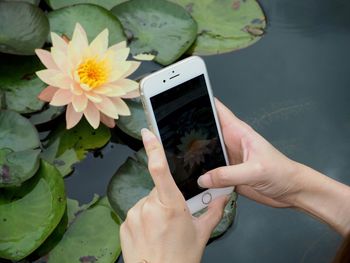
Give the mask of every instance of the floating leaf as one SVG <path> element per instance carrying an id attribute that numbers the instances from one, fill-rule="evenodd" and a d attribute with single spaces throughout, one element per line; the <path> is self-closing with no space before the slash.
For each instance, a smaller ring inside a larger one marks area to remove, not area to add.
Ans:
<path id="1" fill-rule="evenodd" d="M 42 109 L 44 103 L 37 98 L 40 93 L 46 86 L 35 74 L 36 71 L 44 68 L 36 56 L 20 56 L 6 55 L 2 54 L 0 58 L 3 63 L 0 63 L 0 90 L 2 90 L 4 94 L 4 99 L 3 97 L 4 104 L 2 107 L 21 113 L 31 113 Z"/>
<path id="2" fill-rule="evenodd" d="M 125 100 L 125 101 L 129 107 L 131 114 L 130 116 L 120 116 L 118 120 L 116 121 L 116 125 L 124 132 L 133 137 L 137 139 L 141 139 L 141 137 L 140 130 L 143 128 L 148 127 L 144 110 L 141 102 L 140 99 L 134 99 L 132 100 Z"/>
<path id="3" fill-rule="evenodd" d="M 92 200 L 88 203 L 80 206 L 78 201 L 73 199 L 67 199 L 67 204 L 68 220 L 68 224 L 70 225 L 80 213 L 84 211 L 89 208 L 95 204 L 99 201 L 99 196 L 96 194 L 94 194 L 94 196 Z"/>
<path id="4" fill-rule="evenodd" d="M 48 105 L 42 111 L 32 114 L 29 119 L 32 124 L 36 125 L 40 125 L 51 121 L 62 115 L 65 111 L 65 107 L 59 107 Z"/>
<path id="5" fill-rule="evenodd" d="M 14 54 L 27 55 L 34 54 L 34 50 L 43 46 L 44 43 L 47 38 L 49 31 L 49 24 L 47 18 L 41 9 L 34 5 L 23 2 L 14 2 L 0 1 L 0 33 L 1 31 L 0 40 L 0 52 Z"/>
<path id="6" fill-rule="evenodd" d="M 0 187 L 6 187 L 19 186 L 23 182 L 27 180 L 33 176 L 39 168 L 40 160 L 39 156 L 40 154 L 40 150 L 27 150 L 15 152 L 9 149 L 0 149 Z"/>
<path id="7" fill-rule="evenodd" d="M 155 61 L 163 65 L 168 65 L 175 61 L 189 48 L 196 38 L 197 30 L 197 24 L 187 12 L 181 6 L 162 0 L 131 0 L 114 7 L 111 11 L 122 23 L 129 40 L 131 41 L 130 45 L 132 55 L 136 55 L 142 53 L 156 54 Z"/>
<path id="8" fill-rule="evenodd" d="M 148 171 L 147 164 L 147 157 L 143 148 L 140 151 L 136 153 L 135 158 L 129 157 L 123 165 L 116 172 L 109 183 L 107 193 L 109 201 L 114 211 L 119 215 L 122 220 L 125 220 L 128 210 L 136 204 L 138 200 L 149 194 L 149 193 L 153 188 L 154 184 Z M 215 237 L 224 233 L 232 223 L 234 218 L 236 209 L 234 201 L 236 200 L 237 196 L 234 192 L 230 201 L 225 209 L 223 218 L 213 232 L 211 237 Z M 204 209 L 196 214 L 205 213 Z"/>
<path id="9" fill-rule="evenodd" d="M 109 11 L 99 6 L 87 4 L 81 4 L 62 8 L 49 13 L 48 16 L 50 24 L 50 28 L 52 32 L 56 32 L 60 35 L 65 35 L 71 39 L 74 28 L 78 21 L 86 31 L 89 41 L 91 41 L 102 31 L 106 28 L 110 29 L 109 30 L 109 44 L 111 45 L 125 40 L 125 38 L 122 27 L 118 19 L 112 15 Z"/>
<path id="10" fill-rule="evenodd" d="M 155 55 L 148 53 L 139 53 L 141 54 L 134 55 L 133 58 L 137 60 L 144 61 L 151 61 L 155 59 Z"/>
<path id="11" fill-rule="evenodd" d="M 224 0 L 220 1 L 210 0 L 197 1 L 189 0 L 169 0 L 184 7 L 191 14 L 198 24 L 198 37 L 191 50 L 192 54 L 205 55 L 209 55 L 223 53 L 244 48 L 258 41 L 263 33 L 266 26 L 266 20 L 263 11 L 256 0 Z"/>
<path id="12" fill-rule="evenodd" d="M 51 8 L 54 9 L 58 9 L 64 7 L 70 6 L 78 4 L 94 4 L 105 8 L 109 10 L 113 7 L 123 2 L 128 1 L 126 0 L 46 0 L 46 1 Z"/>
<path id="13" fill-rule="evenodd" d="M 66 203 L 64 187 L 64 183 L 58 171 L 52 166 L 46 162 L 42 162 L 39 170 L 33 178 L 27 181 L 20 187 L 14 188 L 0 189 L 0 258 L 15 260 L 19 260 L 25 257 L 41 245 L 44 241 L 53 231 L 60 221 L 65 211 Z"/>
<path id="14" fill-rule="evenodd" d="M 0 149 L 8 148 L 14 151 L 19 151 L 36 148 L 40 146 L 40 142 L 38 134 L 34 126 L 30 123 L 28 119 L 15 112 L 6 110 L 0 110 Z"/>
<path id="15" fill-rule="evenodd" d="M 117 217 L 109 207 L 99 203 L 86 210 L 79 213 L 73 222 L 70 226 L 60 242 L 50 253 L 48 263 L 94 262 L 115 262 L 121 252 L 119 233 L 119 222 Z"/>

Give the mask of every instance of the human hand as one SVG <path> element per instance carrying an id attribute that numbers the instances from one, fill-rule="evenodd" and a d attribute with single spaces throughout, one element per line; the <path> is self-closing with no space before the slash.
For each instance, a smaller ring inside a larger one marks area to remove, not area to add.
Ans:
<path id="1" fill-rule="evenodd" d="M 267 141 L 248 125 L 234 116 L 232 112 L 216 99 L 216 105 L 226 146 L 228 151 L 228 155 L 231 165 L 214 169 L 201 176 L 198 180 L 198 184 L 202 187 L 207 188 L 217 188 L 231 186 L 236 186 L 237 192 L 251 199 L 270 206 L 277 207 L 292 207 L 300 209 L 314 216 L 327 223 L 341 234 L 345 235 L 350 233 L 350 187 L 340 183 L 308 167 L 292 160 L 288 158 L 276 149 Z"/>
<path id="2" fill-rule="evenodd" d="M 155 185 L 155 187 L 150 194 L 139 201 L 134 207 L 130 209 L 125 220 L 120 229 L 121 244 L 123 253 L 124 261 L 128 263 L 148 262 L 155 263 L 161 263 L 165 262 L 176 263 L 196 263 L 200 262 L 204 249 L 212 231 L 222 218 L 224 208 L 230 197 L 224 196 L 213 201 L 209 206 L 207 212 L 198 218 L 193 217 L 190 213 L 184 198 L 182 194 L 177 187 L 170 172 L 163 148 L 153 133 L 146 129 L 142 129 L 142 135 L 143 141 L 148 158 L 148 167 Z"/>
<path id="3" fill-rule="evenodd" d="M 296 178 L 297 174 L 298 165 L 273 147 L 272 145 L 256 132 L 247 124 L 239 119 L 217 99 L 215 99 L 216 106 L 229 159 L 231 165 L 214 169 L 201 176 L 198 181 L 199 185 L 204 188 L 217 188 L 229 186 L 236 186 L 236 191 L 245 196 L 261 203 L 276 207 L 285 207 L 292 206 L 295 193 L 300 190 L 298 179 Z"/>

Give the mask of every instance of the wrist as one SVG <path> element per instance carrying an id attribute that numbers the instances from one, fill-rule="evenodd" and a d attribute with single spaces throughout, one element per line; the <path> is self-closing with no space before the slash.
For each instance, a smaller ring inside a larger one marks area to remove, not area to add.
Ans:
<path id="1" fill-rule="evenodd" d="M 295 193 L 292 204 L 296 208 L 302 210 L 328 224 L 337 231 L 343 235 L 349 234 L 350 230 L 350 187 L 340 183 L 304 165 L 297 163 L 297 173 L 295 177 L 297 181 L 297 190 Z"/>

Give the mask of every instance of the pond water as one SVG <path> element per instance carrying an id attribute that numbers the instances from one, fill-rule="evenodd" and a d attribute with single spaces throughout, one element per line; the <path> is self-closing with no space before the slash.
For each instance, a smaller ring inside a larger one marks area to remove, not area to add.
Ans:
<path id="1" fill-rule="evenodd" d="M 249 123 L 280 150 L 292 158 L 308 165 L 342 182 L 350 184 L 350 54 L 349 50 L 350 38 L 350 2 L 345 0 L 262 0 L 261 2 L 268 19 L 268 27 L 265 37 L 253 46 L 236 52 L 217 56 L 205 57 L 214 93 L 220 99 L 243 120 Z M 251 201 L 243 197 L 239 197 L 237 215 L 234 225 L 224 236 L 209 244 L 205 252 L 203 262 L 309 262 L 330 262 L 341 241 L 341 237 L 324 224 L 295 210 L 287 209 L 272 209 Z M 132 149 L 118 143 L 117 139 L 101 150 L 101 154 L 89 155 L 87 160 L 77 165 L 75 174 L 66 179 L 68 196 L 84 202 L 91 200 L 93 192 L 104 196 L 109 179 L 117 169 L 141 144 L 135 141 L 132 145 Z M 159 66 L 151 63 L 140 74 L 156 70 Z"/>

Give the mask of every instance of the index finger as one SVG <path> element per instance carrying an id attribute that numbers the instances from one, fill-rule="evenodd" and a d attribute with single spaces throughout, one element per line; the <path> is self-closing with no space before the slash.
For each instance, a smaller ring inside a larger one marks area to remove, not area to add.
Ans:
<path id="1" fill-rule="evenodd" d="M 141 131 L 143 141 L 148 159 L 148 168 L 152 177 L 154 183 L 161 202 L 166 205 L 172 204 L 181 198 L 181 193 L 178 188 L 170 172 L 166 157 L 163 148 L 161 144 L 153 133 L 147 129 L 143 128 Z"/>

